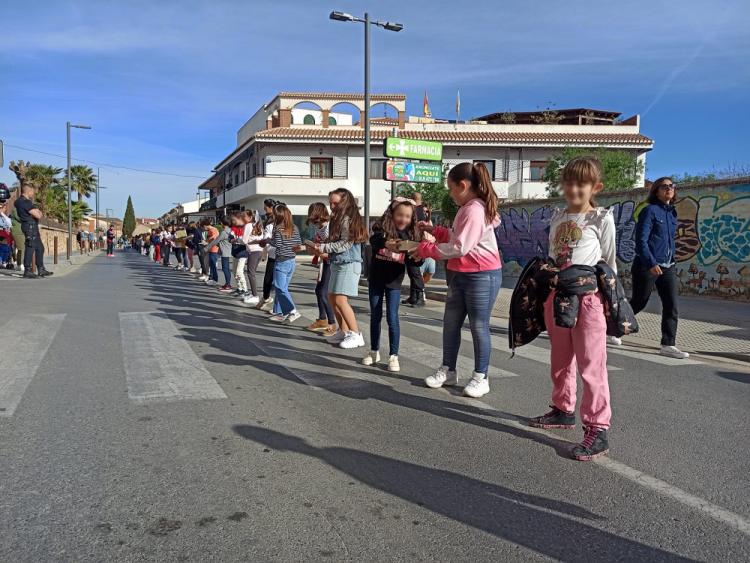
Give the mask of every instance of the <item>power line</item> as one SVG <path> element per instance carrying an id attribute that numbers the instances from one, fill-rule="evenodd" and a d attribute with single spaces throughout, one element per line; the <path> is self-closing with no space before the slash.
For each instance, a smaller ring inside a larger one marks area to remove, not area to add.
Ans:
<path id="1" fill-rule="evenodd" d="M 159 171 L 129 167 L 121 165 L 117 165 L 82 159 L 72 158 L 71 160 L 82 162 L 108 168 L 121 169 L 138 172 L 160 175 L 188 178 L 205 179 L 205 176 L 188 175 L 182 174 Z M 5 146 L 20 150 L 62 158 L 67 158 L 66 156 L 54 153 L 46 152 L 6 143 Z"/>

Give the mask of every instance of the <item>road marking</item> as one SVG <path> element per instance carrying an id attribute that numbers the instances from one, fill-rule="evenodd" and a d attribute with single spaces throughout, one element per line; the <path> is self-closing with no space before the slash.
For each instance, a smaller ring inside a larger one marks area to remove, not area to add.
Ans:
<path id="1" fill-rule="evenodd" d="M 545 348 L 529 344 L 516 348 L 515 352 L 517 356 L 542 363 L 548 366 L 550 365 L 550 350 Z M 507 349 L 507 340 L 493 334 L 491 336 L 493 349 L 508 356 L 504 360 L 511 360 L 510 356 L 511 352 Z M 444 332 L 441 327 L 421 323 L 407 318 L 407 322 L 416 326 L 438 333 Z M 462 336 L 464 340 L 470 340 L 470 335 L 466 329 L 462 329 Z M 622 371 L 622 368 L 608 365 L 607 367 L 608 371 Z"/>
<path id="2" fill-rule="evenodd" d="M 719 522 L 750 536 L 750 520 L 652 476 L 606 456 L 593 461 L 597 465 L 638 485 L 669 498 L 687 507 L 694 509 Z M 545 429 L 530 427 L 521 416 L 510 420 L 507 414 L 499 412 L 496 408 L 482 401 L 452 394 L 446 389 L 439 390 L 450 398 L 481 409 L 494 416 L 495 423 L 543 436 L 559 442 L 575 443 Z M 361 380 L 351 376 L 351 372 L 340 369 L 326 368 L 326 372 L 334 375 L 302 375 L 297 373 L 288 365 L 281 365 L 294 376 L 315 388 L 324 388 L 339 385 L 353 386 L 366 384 L 367 380 Z M 283 361 L 298 365 L 302 370 L 309 371 L 311 365 L 303 360 L 275 360 L 280 363 Z M 376 380 L 380 383 L 393 387 L 392 382 L 377 376 L 367 374 L 366 378 Z M 299 310 L 306 318 L 316 318 L 317 313 L 313 309 Z M 349 381 L 334 382 L 340 373 Z M 434 363 L 435 357 L 433 351 L 429 363 Z M 423 347 L 436 348 L 422 343 L 416 343 Z"/>
<path id="3" fill-rule="evenodd" d="M 119 314 L 121 332 L 124 368 L 126 373 L 129 398 L 135 402 L 140 403 L 209 399 L 227 399 L 226 394 L 211 375 L 183 337 L 173 322 L 164 314 L 149 312 L 134 312 Z"/>
<path id="4" fill-rule="evenodd" d="M 670 498 L 679 503 L 703 513 L 715 520 L 731 527 L 750 537 L 750 521 L 742 516 L 732 512 L 659 479 L 631 467 L 608 456 L 603 456 L 592 461 L 615 474 L 625 478 L 644 488 L 648 489 Z M 500 413 L 497 409 L 482 401 L 450 394 L 447 390 L 442 390 L 445 394 L 466 404 L 478 407 L 490 414 L 502 415 L 502 418 L 495 418 L 496 423 L 547 437 L 558 441 L 575 443 L 547 430 L 529 426 L 524 419 L 509 420 L 506 413 Z"/>
<path id="5" fill-rule="evenodd" d="M 5 417 L 12 416 L 31 381 L 34 377 L 63 322 L 65 314 L 38 314 L 21 317 L 5 326 L 6 330 L 0 342 L 0 358 L 2 358 L 2 367 L 0 371 L 0 416 Z"/>
<path id="6" fill-rule="evenodd" d="M 439 367 L 442 357 L 442 348 L 402 335 L 400 337 L 400 348 L 405 351 L 404 358 L 429 366 Z M 468 377 L 474 372 L 474 360 L 459 354 L 456 367 L 459 374 Z M 518 377 L 519 375 L 510 371 L 490 366 L 490 379 L 497 377 L 503 378 Z M 383 324 L 384 332 L 381 336 L 381 355 L 383 359 L 387 359 L 388 340 L 385 320 Z M 317 318 L 317 311 L 305 308 L 298 311 L 306 318 Z M 365 335 L 366 346 L 362 348 L 363 356 L 369 349 L 369 338 Z"/>

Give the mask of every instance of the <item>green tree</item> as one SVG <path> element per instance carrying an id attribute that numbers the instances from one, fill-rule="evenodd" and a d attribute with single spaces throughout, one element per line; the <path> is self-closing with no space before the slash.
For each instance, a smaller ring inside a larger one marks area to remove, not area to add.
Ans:
<path id="1" fill-rule="evenodd" d="M 131 196 L 129 196 L 127 202 L 125 214 L 123 220 L 123 234 L 130 239 L 136 227 L 135 215 Z"/>
<path id="2" fill-rule="evenodd" d="M 564 167 L 571 159 L 581 156 L 592 156 L 598 158 L 602 164 L 604 191 L 612 191 L 630 189 L 636 187 L 639 177 L 643 172 L 643 163 L 639 161 L 635 155 L 625 151 L 608 149 L 601 147 L 592 149 L 588 148 L 566 147 L 562 152 L 551 158 L 547 164 L 542 178 L 547 184 L 547 192 L 550 197 L 558 197 L 562 171 Z"/>
<path id="3" fill-rule="evenodd" d="M 48 214 L 50 210 L 55 204 L 54 200 L 55 196 L 54 191 L 60 188 L 60 175 L 63 169 L 43 164 L 30 164 L 26 169 L 25 179 L 34 186 L 36 190 L 36 200 L 43 213 Z"/>
<path id="4" fill-rule="evenodd" d="M 71 179 L 71 187 L 72 191 L 76 192 L 78 201 L 81 201 L 82 198 L 87 198 L 95 192 L 97 183 L 97 178 L 92 168 L 86 165 L 73 165 L 70 167 Z M 61 182 L 63 185 L 67 185 L 67 171 Z"/>

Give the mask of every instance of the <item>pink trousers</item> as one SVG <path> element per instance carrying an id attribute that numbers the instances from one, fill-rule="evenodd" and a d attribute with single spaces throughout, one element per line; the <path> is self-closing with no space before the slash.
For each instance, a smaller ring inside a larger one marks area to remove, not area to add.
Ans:
<path id="1" fill-rule="evenodd" d="M 550 295 L 545 304 L 545 321 L 551 344 L 551 377 L 553 385 L 552 402 L 560 410 L 571 413 L 575 411 L 576 401 L 576 372 L 580 373 L 583 384 L 583 393 L 580 408 L 580 416 L 584 425 L 605 429 L 609 428 L 611 415 L 609 387 L 608 383 L 606 337 L 606 322 L 601 294 L 597 293 L 583 296 L 580 301 L 580 306 L 576 326 L 571 329 L 559 327 L 555 324 L 553 309 L 553 294 Z"/>

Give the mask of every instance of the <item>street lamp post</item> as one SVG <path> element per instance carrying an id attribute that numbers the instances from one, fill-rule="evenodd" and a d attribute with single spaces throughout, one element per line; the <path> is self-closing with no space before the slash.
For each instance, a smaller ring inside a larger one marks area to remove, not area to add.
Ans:
<path id="1" fill-rule="evenodd" d="M 68 213 L 68 229 L 67 252 L 68 257 L 72 256 L 72 199 L 71 190 L 72 186 L 71 169 L 71 128 L 84 129 L 91 129 L 91 127 L 86 125 L 74 124 L 70 122 L 66 122 L 67 146 L 67 181 Z"/>
<path id="2" fill-rule="evenodd" d="M 331 20 L 362 23 L 364 24 L 364 113 L 364 133 L 365 137 L 364 150 L 364 214 L 365 224 L 369 233 L 370 207 L 370 164 L 371 156 L 370 121 L 369 117 L 370 113 L 370 24 L 391 31 L 398 32 L 403 29 L 403 25 L 399 23 L 375 21 L 370 20 L 369 13 L 364 13 L 364 18 L 359 18 L 343 12 L 334 11 L 328 16 Z"/>

